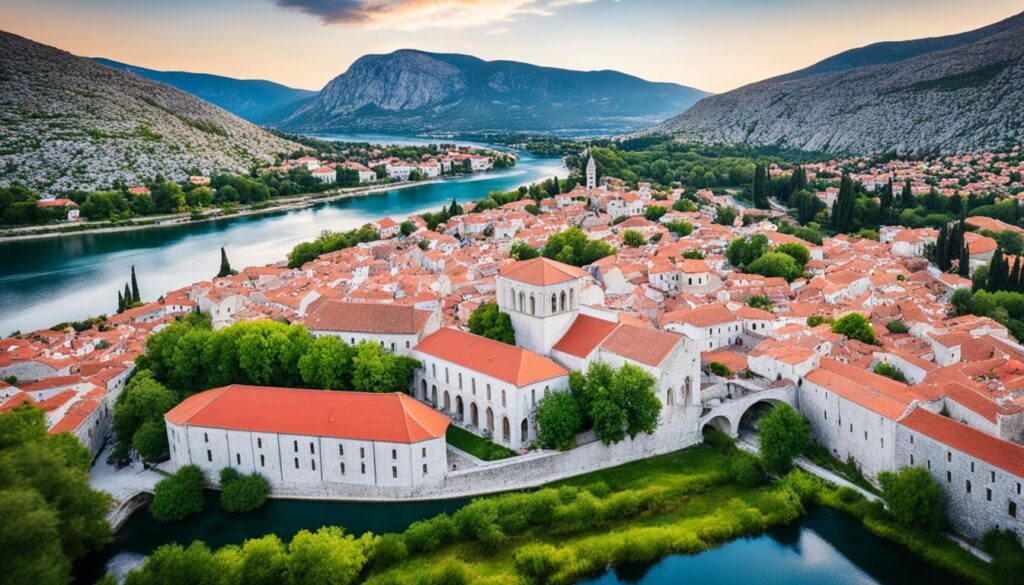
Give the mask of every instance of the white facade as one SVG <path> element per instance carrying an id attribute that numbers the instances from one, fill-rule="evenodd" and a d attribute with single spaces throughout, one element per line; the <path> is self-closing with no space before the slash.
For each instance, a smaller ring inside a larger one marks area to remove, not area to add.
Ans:
<path id="1" fill-rule="evenodd" d="M 576 278 L 556 284 L 544 286 L 525 283 L 499 275 L 496 280 L 496 298 L 500 310 L 509 314 L 516 333 L 517 345 L 543 355 L 548 355 L 552 347 L 565 333 L 574 320 L 579 308 L 580 290 L 580 279 Z"/>
<path id="2" fill-rule="evenodd" d="M 272 484 L 313 483 L 327 482 L 366 485 L 411 487 L 442 481 L 447 469 L 446 444 L 443 437 L 412 443 L 396 443 L 301 435 L 290 435 L 168 424 L 167 429 L 173 469 L 194 464 L 204 471 L 208 479 L 216 479 L 223 468 L 231 467 L 244 474 L 259 473 Z"/>

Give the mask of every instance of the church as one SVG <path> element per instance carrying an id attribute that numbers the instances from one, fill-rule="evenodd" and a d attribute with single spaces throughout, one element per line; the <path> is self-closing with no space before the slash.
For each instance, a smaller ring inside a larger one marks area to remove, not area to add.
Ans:
<path id="1" fill-rule="evenodd" d="M 410 354 L 422 363 L 414 375 L 415 397 L 448 414 L 455 423 L 515 450 L 529 447 L 538 434 L 533 414 L 538 401 L 549 392 L 567 391 L 570 371 L 585 371 L 591 362 L 602 361 L 619 368 L 627 362 L 643 369 L 657 380 L 656 391 L 664 406 L 662 424 L 686 420 L 677 412 L 699 407 L 700 360 L 697 345 L 685 335 L 619 322 L 617 313 L 603 307 L 603 292 L 586 271 L 544 257 L 507 264 L 496 278 L 496 299 L 500 310 L 510 315 L 518 346 L 512 346 L 452 328 L 444 328 L 424 338 Z"/>

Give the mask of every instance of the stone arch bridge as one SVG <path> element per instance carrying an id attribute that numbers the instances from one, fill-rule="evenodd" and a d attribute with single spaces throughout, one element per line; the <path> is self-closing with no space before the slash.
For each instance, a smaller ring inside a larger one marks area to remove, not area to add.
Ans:
<path id="1" fill-rule="evenodd" d="M 759 380 L 728 380 L 702 389 L 702 414 L 699 420 L 699 429 L 703 432 L 708 426 L 736 438 L 743 428 L 755 428 L 758 419 L 779 404 L 785 403 L 796 408 L 796 386 L 791 383 L 765 383 Z"/>

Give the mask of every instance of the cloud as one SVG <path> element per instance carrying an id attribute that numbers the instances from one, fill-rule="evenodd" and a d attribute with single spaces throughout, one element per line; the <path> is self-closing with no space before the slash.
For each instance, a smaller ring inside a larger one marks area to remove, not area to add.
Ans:
<path id="1" fill-rule="evenodd" d="M 383 28 L 403 30 L 417 30 L 425 28 L 450 28 L 479 26 L 511 21 L 528 15 L 549 16 L 565 6 L 590 3 L 596 0 L 272 0 L 277 6 L 317 17 L 326 24 L 343 24 L 371 28 Z"/>

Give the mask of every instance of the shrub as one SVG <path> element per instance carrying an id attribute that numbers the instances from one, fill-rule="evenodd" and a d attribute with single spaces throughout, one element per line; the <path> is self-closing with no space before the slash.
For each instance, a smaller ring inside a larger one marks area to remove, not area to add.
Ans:
<path id="1" fill-rule="evenodd" d="M 537 406 L 535 413 L 535 419 L 539 428 L 536 441 L 543 447 L 564 450 L 570 449 L 576 446 L 576 434 L 581 430 L 583 422 L 576 399 L 568 392 L 553 392 L 543 397 Z"/>
<path id="2" fill-rule="evenodd" d="M 996 583 L 1019 583 L 1024 573 L 1024 550 L 1017 535 L 1010 529 L 1001 532 L 998 528 L 992 528 L 983 535 L 981 542 L 982 548 L 992 556 L 992 562 L 991 567 Z"/>
<path id="3" fill-rule="evenodd" d="M 430 519 L 417 521 L 411 524 L 404 534 L 406 545 L 411 552 L 427 552 L 435 550 L 446 540 L 456 533 L 456 527 L 451 518 L 447 514 L 442 514 Z"/>
<path id="4" fill-rule="evenodd" d="M 155 519 L 161 522 L 169 522 L 181 520 L 193 514 L 201 512 L 205 506 L 203 495 L 204 476 L 201 470 L 193 465 L 182 466 L 173 476 L 162 479 L 157 483 L 154 490 L 154 497 L 150 505 L 150 512 Z"/>
<path id="5" fill-rule="evenodd" d="M 570 551 L 563 551 L 550 544 L 542 543 L 534 543 L 521 546 L 513 554 L 513 562 L 517 571 L 531 583 L 544 584 L 568 562 Z"/>
<path id="6" fill-rule="evenodd" d="M 472 576 L 469 567 L 463 562 L 452 559 L 446 559 L 435 567 L 428 582 L 434 585 L 469 585 L 472 581 Z"/>
<path id="7" fill-rule="evenodd" d="M 711 428 L 706 428 L 703 434 L 703 439 L 704 443 L 717 451 L 726 454 L 732 453 L 736 448 L 734 439 L 725 433 Z"/>
<path id="8" fill-rule="evenodd" d="M 717 362 L 711 362 L 709 366 L 709 371 L 713 374 L 725 378 L 731 378 L 733 375 L 733 373 L 726 365 L 716 361 Z"/>
<path id="9" fill-rule="evenodd" d="M 909 332 L 910 328 L 901 320 L 894 320 L 887 323 L 886 327 L 889 332 L 896 334 L 904 334 Z"/>
<path id="10" fill-rule="evenodd" d="M 788 470 L 795 458 L 805 452 L 811 442 L 809 424 L 800 414 L 787 404 L 780 404 L 760 419 L 759 426 L 760 451 L 763 464 L 768 471 L 781 472 Z"/>
<path id="11" fill-rule="evenodd" d="M 764 481 L 765 477 L 758 458 L 744 451 L 736 451 L 731 457 L 728 466 L 728 472 L 733 481 L 744 487 L 752 487 L 757 485 Z"/>
<path id="12" fill-rule="evenodd" d="M 905 375 L 898 369 L 890 364 L 881 362 L 875 365 L 872 371 L 876 374 L 884 376 L 899 382 L 906 383 L 907 381 Z"/>
<path id="13" fill-rule="evenodd" d="M 832 324 L 832 332 L 844 335 L 848 338 L 858 340 L 872 345 L 877 344 L 876 334 L 870 323 L 866 317 L 859 313 L 849 313 Z"/>
<path id="14" fill-rule="evenodd" d="M 265 503 L 269 490 L 269 484 L 263 476 L 257 473 L 243 476 L 231 468 L 226 468 L 221 471 L 221 505 L 226 511 L 239 513 L 252 511 L 259 508 Z"/>
<path id="15" fill-rule="evenodd" d="M 943 515 L 943 495 L 941 487 L 937 484 L 928 471 L 918 467 L 906 467 L 897 472 L 883 472 L 878 475 L 878 479 L 889 507 L 890 515 L 903 526 L 927 531 L 941 530 L 945 523 Z"/>
<path id="16" fill-rule="evenodd" d="M 371 559 L 375 566 L 379 568 L 389 566 L 402 561 L 408 557 L 408 548 L 402 535 L 389 533 L 381 536 L 372 550 L 371 555 Z"/>

